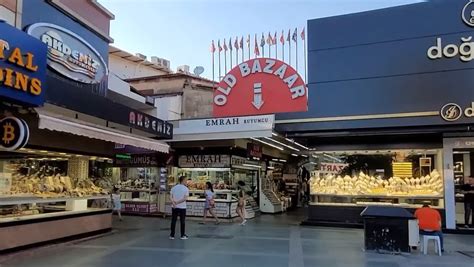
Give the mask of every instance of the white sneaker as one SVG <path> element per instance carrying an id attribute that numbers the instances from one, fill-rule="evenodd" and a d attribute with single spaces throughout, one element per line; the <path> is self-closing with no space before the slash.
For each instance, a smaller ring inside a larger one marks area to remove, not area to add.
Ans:
<path id="1" fill-rule="evenodd" d="M 183 240 L 187 240 L 190 238 L 186 235 L 183 236 L 179 239 Z"/>
<path id="2" fill-rule="evenodd" d="M 172 236 L 169 236 L 170 241 L 171 240 L 174 240 L 176 238 Z"/>
<path id="3" fill-rule="evenodd" d="M 243 225 L 241 226 L 246 225 L 247 221 L 245 218 L 244 221 L 239 225 Z"/>

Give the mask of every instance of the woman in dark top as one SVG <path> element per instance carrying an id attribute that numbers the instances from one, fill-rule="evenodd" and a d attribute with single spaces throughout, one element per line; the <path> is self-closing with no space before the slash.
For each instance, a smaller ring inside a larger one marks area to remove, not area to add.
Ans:
<path id="1" fill-rule="evenodd" d="M 465 226 L 469 228 L 469 225 L 474 226 L 474 211 L 473 213 L 474 207 L 474 178 L 466 177 L 465 179 L 465 183 L 466 184 L 462 185 L 461 189 L 464 194 L 464 201 L 465 221 Z M 470 225 L 469 221 L 472 214 L 472 220 Z"/>

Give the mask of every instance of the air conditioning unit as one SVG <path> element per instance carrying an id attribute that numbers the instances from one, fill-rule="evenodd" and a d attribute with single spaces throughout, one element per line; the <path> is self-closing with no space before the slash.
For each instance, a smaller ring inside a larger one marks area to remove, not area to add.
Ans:
<path id="1" fill-rule="evenodd" d="M 141 58 L 139 59 L 146 60 L 147 58 L 148 57 L 144 55 L 139 53 L 136 53 L 135 56 Z"/>
<path id="2" fill-rule="evenodd" d="M 178 66 L 177 71 L 177 72 L 188 73 L 190 72 L 190 66 L 186 65 L 181 65 L 183 66 Z"/>
<path id="3" fill-rule="evenodd" d="M 170 61 L 165 59 L 162 59 L 162 65 L 168 69 L 170 69 Z"/>
<path id="4" fill-rule="evenodd" d="M 155 56 L 151 56 L 150 60 L 151 62 L 152 63 L 158 65 L 160 64 L 160 58 Z"/>

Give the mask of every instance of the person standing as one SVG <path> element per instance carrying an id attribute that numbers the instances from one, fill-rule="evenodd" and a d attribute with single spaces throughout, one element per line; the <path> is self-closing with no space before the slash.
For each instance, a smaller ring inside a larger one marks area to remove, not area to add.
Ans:
<path id="1" fill-rule="evenodd" d="M 240 225 L 244 225 L 248 222 L 247 221 L 245 218 L 245 208 L 246 200 L 244 188 L 245 187 L 245 183 L 242 181 L 238 181 L 237 183 L 239 191 L 238 194 L 238 203 L 236 211 L 240 218 L 241 218 L 241 222 Z"/>
<path id="2" fill-rule="evenodd" d="M 438 210 L 432 208 L 427 204 L 423 204 L 422 208 L 416 209 L 414 216 L 417 218 L 419 223 L 420 235 L 430 235 L 439 236 L 440 240 L 441 251 L 444 252 L 444 248 L 443 235 L 441 229 L 442 222 L 441 216 Z"/>
<path id="3" fill-rule="evenodd" d="M 206 222 L 207 213 L 209 212 L 215 219 L 215 223 L 219 225 L 219 221 L 217 216 L 215 213 L 214 208 L 215 210 L 215 205 L 214 192 L 212 184 L 210 182 L 206 182 L 205 199 L 206 197 L 205 203 L 203 220 L 202 224 L 205 224 Z"/>
<path id="4" fill-rule="evenodd" d="M 122 221 L 121 210 L 121 199 L 120 192 L 119 188 L 115 187 L 114 187 L 111 197 L 113 208 L 113 213 L 116 212 L 117 212 L 118 216 L 120 221 Z"/>
<path id="5" fill-rule="evenodd" d="M 461 189 L 464 194 L 464 211 L 465 226 L 467 229 L 470 225 L 474 227 L 474 178 L 468 177 L 467 178 L 466 176 L 464 185 L 462 185 Z M 472 215 L 472 219 L 471 224 L 469 222 L 471 218 L 470 218 Z"/>
<path id="6" fill-rule="evenodd" d="M 179 176 L 179 184 L 175 185 L 171 190 L 170 197 L 172 204 L 172 214 L 171 227 L 170 240 L 174 240 L 175 236 L 175 232 L 176 224 L 178 216 L 180 217 L 180 229 L 181 239 L 184 240 L 189 239 L 185 232 L 186 203 L 187 199 L 189 195 L 189 189 L 185 186 L 186 180 L 186 176 Z"/>

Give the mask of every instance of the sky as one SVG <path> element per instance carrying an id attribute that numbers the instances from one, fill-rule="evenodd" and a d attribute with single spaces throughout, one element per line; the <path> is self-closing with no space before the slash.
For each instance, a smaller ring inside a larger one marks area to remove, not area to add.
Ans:
<path id="1" fill-rule="evenodd" d="M 282 30 L 287 34 L 288 30 L 298 28 L 298 33 L 306 26 L 307 20 L 317 18 L 333 16 L 420 2 L 415 0 L 265 0 L 115 0 L 98 0 L 116 16 L 111 25 L 111 35 L 114 40 L 113 45 L 130 53 L 140 53 L 150 57 L 155 56 L 171 60 L 171 69 L 175 71 L 177 66 L 189 64 L 191 73 L 196 66 L 203 66 L 205 70 L 202 76 L 212 78 L 212 62 L 210 48 L 212 40 L 227 40 L 230 36 L 234 40 L 236 36 L 252 35 L 251 48 L 253 53 L 253 35 L 258 34 L 260 40 L 262 34 L 278 32 L 278 40 Z M 299 39 L 298 63 L 300 74 L 304 75 L 304 55 L 301 42 Z M 221 53 L 221 75 L 224 75 L 224 57 Z M 217 80 L 217 53 L 215 59 L 215 77 Z M 230 60 L 227 53 L 227 70 L 230 70 Z M 291 64 L 295 67 L 295 53 Z M 269 50 L 265 45 L 265 56 Z M 235 66 L 235 50 L 233 60 Z M 288 61 L 288 52 L 285 59 Z"/>

